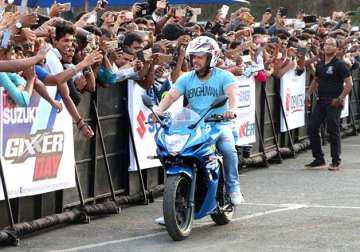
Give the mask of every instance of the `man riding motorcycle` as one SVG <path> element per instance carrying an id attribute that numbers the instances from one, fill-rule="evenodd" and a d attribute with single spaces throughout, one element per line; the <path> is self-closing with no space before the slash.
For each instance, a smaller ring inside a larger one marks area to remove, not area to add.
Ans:
<path id="1" fill-rule="evenodd" d="M 234 119 L 237 108 L 237 88 L 236 84 L 237 80 L 233 74 L 216 67 L 220 51 L 218 44 L 214 39 L 206 36 L 200 36 L 190 42 L 186 50 L 186 54 L 194 70 L 183 75 L 177 80 L 175 84 L 161 102 L 158 107 L 154 112 L 157 114 L 161 114 L 165 111 L 179 98 L 184 95 L 188 102 L 191 109 L 201 115 L 208 109 L 213 101 L 218 97 L 222 95 L 227 95 L 229 99 L 228 103 L 221 108 L 214 109 L 211 114 L 219 114 L 223 115 L 225 120 L 229 120 Z M 235 146 L 235 141 L 230 121 L 217 123 L 212 126 L 221 129 L 222 134 L 217 143 L 217 149 L 223 157 L 225 171 L 226 189 L 231 199 L 232 205 L 240 205 L 244 200 L 240 188 L 238 169 L 238 158 Z M 156 221 L 161 224 L 161 220 Z"/>

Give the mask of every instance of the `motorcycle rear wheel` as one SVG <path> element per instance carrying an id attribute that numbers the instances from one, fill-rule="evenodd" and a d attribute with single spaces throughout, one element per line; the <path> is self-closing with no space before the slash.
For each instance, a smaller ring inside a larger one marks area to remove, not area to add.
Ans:
<path id="1" fill-rule="evenodd" d="M 190 192 L 190 188 L 191 182 L 189 178 L 184 175 L 174 175 L 168 177 L 166 181 L 163 200 L 163 211 L 166 229 L 173 240 L 178 241 L 183 240 L 190 235 L 192 228 L 193 219 L 194 215 L 194 207 L 188 207 L 187 204 Z"/>

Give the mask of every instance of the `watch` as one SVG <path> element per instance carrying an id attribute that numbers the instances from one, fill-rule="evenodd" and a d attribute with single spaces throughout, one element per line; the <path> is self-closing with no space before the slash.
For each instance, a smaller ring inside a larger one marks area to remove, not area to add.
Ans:
<path id="1" fill-rule="evenodd" d="M 20 30 L 21 28 L 22 30 L 23 26 L 21 22 L 17 22 L 15 25 L 16 28 Z"/>

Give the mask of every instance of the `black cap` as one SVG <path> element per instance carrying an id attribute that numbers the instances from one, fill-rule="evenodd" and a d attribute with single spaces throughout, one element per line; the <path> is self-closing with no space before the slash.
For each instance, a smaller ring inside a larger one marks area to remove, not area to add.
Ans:
<path id="1" fill-rule="evenodd" d="M 267 33 L 266 29 L 262 27 L 255 27 L 254 30 L 253 35 L 259 34 L 264 35 L 268 34 Z"/>
<path id="2" fill-rule="evenodd" d="M 161 32 L 162 38 L 165 39 L 173 41 L 173 40 L 177 40 L 180 36 L 184 35 L 188 34 L 187 33 L 183 27 L 177 24 L 173 23 L 172 23 L 164 26 Z"/>

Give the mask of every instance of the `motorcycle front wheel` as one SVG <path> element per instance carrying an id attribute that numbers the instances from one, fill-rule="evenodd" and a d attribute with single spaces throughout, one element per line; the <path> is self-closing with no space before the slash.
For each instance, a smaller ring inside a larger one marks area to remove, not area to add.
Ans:
<path id="1" fill-rule="evenodd" d="M 190 190 L 191 180 L 187 176 L 183 175 L 174 175 L 168 177 L 165 184 L 163 203 L 163 212 L 164 216 L 165 224 L 167 231 L 174 241 L 178 241 L 183 240 L 190 235 L 192 229 L 192 225 L 193 221 L 194 211 L 193 207 L 188 207 L 187 203 L 190 195 Z"/>

